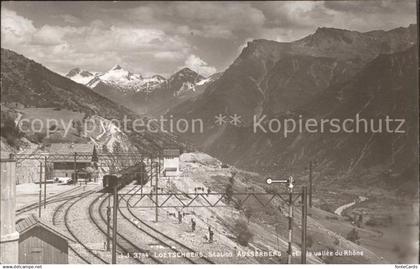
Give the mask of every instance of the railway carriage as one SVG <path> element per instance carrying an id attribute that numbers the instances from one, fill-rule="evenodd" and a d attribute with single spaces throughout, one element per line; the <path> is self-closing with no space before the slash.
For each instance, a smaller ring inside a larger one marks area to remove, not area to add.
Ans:
<path id="1" fill-rule="evenodd" d="M 118 185 L 118 188 L 122 188 L 127 185 L 135 181 L 139 185 L 144 185 L 149 181 L 146 169 L 146 165 L 143 161 L 141 163 L 129 168 L 123 170 L 119 173 L 115 175 L 105 175 L 103 178 L 103 188 L 107 191 L 111 191 L 112 187 L 116 184 Z"/>

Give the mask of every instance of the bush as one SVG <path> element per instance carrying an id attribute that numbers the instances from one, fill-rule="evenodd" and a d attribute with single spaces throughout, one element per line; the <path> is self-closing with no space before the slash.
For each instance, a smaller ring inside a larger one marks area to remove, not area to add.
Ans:
<path id="1" fill-rule="evenodd" d="M 269 194 L 277 194 L 278 192 L 278 190 L 274 187 L 264 187 L 265 192 Z"/>
<path id="2" fill-rule="evenodd" d="M 347 235 L 346 238 L 348 240 L 358 244 L 360 238 L 358 232 L 354 227 Z"/>
<path id="3" fill-rule="evenodd" d="M 5 112 L 1 112 L 1 122 L 0 135 L 6 139 L 7 143 L 13 147 L 17 147 L 18 141 L 19 139 L 23 137 L 23 134 L 15 124 L 14 120 L 10 115 Z"/>
<path id="4" fill-rule="evenodd" d="M 328 204 L 325 203 L 321 205 L 320 208 L 321 209 L 325 211 L 333 213 L 334 211 L 334 207 Z"/>
<path id="5" fill-rule="evenodd" d="M 338 216 L 327 216 L 329 215 L 325 216 L 325 219 L 330 220 L 338 220 Z"/>
<path id="6" fill-rule="evenodd" d="M 307 248 L 311 248 L 313 246 L 314 242 L 313 238 L 311 237 L 313 236 L 307 235 L 306 242 L 306 244 Z"/>
<path id="7" fill-rule="evenodd" d="M 251 218 L 254 214 L 253 209 L 248 207 L 249 208 L 245 208 L 244 213 L 244 214 L 247 219 L 248 223 L 249 223 Z"/>
<path id="8" fill-rule="evenodd" d="M 233 188 L 232 184 L 228 184 L 225 188 L 225 199 L 228 205 L 229 203 L 230 205 L 231 199 L 232 201 L 233 192 Z"/>
<path id="9" fill-rule="evenodd" d="M 243 246 L 247 246 L 250 241 L 253 237 L 254 236 L 252 232 L 249 229 L 248 225 L 246 221 L 242 219 L 238 220 L 237 219 L 236 223 L 234 227 L 235 233 L 237 240 L 238 243 Z"/>
<path id="10" fill-rule="evenodd" d="M 39 144 L 41 144 L 46 136 L 46 133 L 38 132 L 36 133 L 35 133 L 29 138 L 31 142 Z"/>
<path id="11" fill-rule="evenodd" d="M 49 130 L 54 132 L 57 131 L 58 128 L 57 127 L 54 123 L 52 126 L 50 126 Z"/>
<path id="12" fill-rule="evenodd" d="M 368 226 L 375 227 L 386 227 L 392 224 L 393 221 L 392 216 L 387 216 L 389 217 L 372 217 L 364 223 Z"/>

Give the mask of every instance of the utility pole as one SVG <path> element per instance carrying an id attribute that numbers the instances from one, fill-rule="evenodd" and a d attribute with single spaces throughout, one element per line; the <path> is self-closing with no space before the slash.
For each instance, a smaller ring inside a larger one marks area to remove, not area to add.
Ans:
<path id="1" fill-rule="evenodd" d="M 110 230 L 111 214 L 111 206 L 110 204 L 111 196 L 109 193 L 108 198 L 107 215 L 107 249 L 105 250 L 110 251 L 110 237 L 111 239 Z"/>
<path id="2" fill-rule="evenodd" d="M 41 218 L 41 210 L 42 194 L 42 183 L 41 185 L 42 181 L 42 164 L 40 161 L 40 167 L 39 184 L 39 195 L 38 212 L 38 217 Z"/>
<path id="3" fill-rule="evenodd" d="M 289 212 L 288 217 L 288 260 L 287 258 L 288 264 L 292 264 L 292 243 L 293 225 L 292 227 L 293 221 L 293 196 L 294 180 L 292 176 L 291 176 L 287 179 L 275 179 L 267 178 L 266 181 L 267 184 L 277 183 L 288 184 L 288 192 L 289 196 L 288 201 Z"/>
<path id="4" fill-rule="evenodd" d="M 117 217 L 118 197 L 118 186 L 117 182 L 114 182 L 113 191 L 113 227 L 112 250 L 112 264 L 116 264 L 116 250 L 117 246 L 116 245 L 117 237 L 116 239 L 117 233 Z"/>
<path id="5" fill-rule="evenodd" d="M 77 162 L 76 164 L 77 160 L 77 154 L 75 151 L 74 156 L 74 162 L 73 167 L 74 173 L 73 172 L 74 176 L 73 180 L 74 180 L 73 184 L 75 185 L 77 180 L 77 175 L 76 177 L 77 169 L 77 164 L 76 166 Z"/>
<path id="6" fill-rule="evenodd" d="M 309 207 L 312 208 L 312 200 L 313 184 L 313 177 L 312 173 L 313 163 L 311 160 L 309 163 Z"/>
<path id="7" fill-rule="evenodd" d="M 44 159 L 44 209 L 46 208 L 47 192 L 46 190 L 47 186 L 47 156 L 45 156 Z"/>
<path id="8" fill-rule="evenodd" d="M 153 174 L 153 160 L 151 155 L 150 157 L 150 184 L 151 188 L 153 186 L 152 182 Z"/>
<path id="9" fill-rule="evenodd" d="M 140 166 L 141 170 L 140 177 L 140 186 L 141 184 L 140 189 L 141 195 L 143 195 L 143 188 L 144 180 L 146 177 L 147 176 L 146 171 L 146 164 L 143 157 L 142 156 Z"/>
<path id="10" fill-rule="evenodd" d="M 141 195 L 143 195 L 143 179 L 145 175 L 145 166 L 142 165 L 141 168 L 142 170 L 140 174 L 140 186 L 141 184 L 140 189 Z M 142 163 L 143 165 L 143 162 Z"/>
<path id="11" fill-rule="evenodd" d="M 288 264 L 291 264 L 292 262 L 292 243 L 293 225 L 292 227 L 293 221 L 293 189 L 294 185 L 293 184 L 294 182 L 293 177 L 289 177 L 288 187 L 289 191 L 289 195 L 288 204 L 289 208 L 288 221 L 288 260 L 287 258 Z"/>
<path id="12" fill-rule="evenodd" d="M 302 264 L 306 264 L 306 244 L 307 244 L 306 240 L 307 236 L 307 208 L 308 204 L 307 193 L 307 187 L 303 185 L 302 190 L 302 220 L 301 227 L 302 225 L 301 232 L 302 232 L 301 237 L 301 262 Z"/>
<path id="13" fill-rule="evenodd" d="M 158 189 L 159 175 L 158 171 L 159 165 L 158 163 L 156 166 L 156 171 L 155 188 L 156 199 L 155 216 L 155 220 L 157 224 L 158 221 L 158 213 L 159 215 L 158 210 Z"/>

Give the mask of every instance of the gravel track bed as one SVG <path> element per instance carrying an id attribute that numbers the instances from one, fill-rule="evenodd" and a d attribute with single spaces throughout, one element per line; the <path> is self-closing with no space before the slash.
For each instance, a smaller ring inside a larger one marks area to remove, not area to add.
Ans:
<path id="1" fill-rule="evenodd" d="M 64 217 L 67 230 L 71 231 L 76 240 L 90 255 L 87 257 L 83 256 L 92 263 L 109 263 L 107 258 L 104 254 L 103 242 L 107 239 L 96 228 L 90 221 L 89 211 L 87 209 L 92 201 L 98 197 L 98 193 L 93 193 L 93 194 L 81 197 L 68 204 L 67 211 Z"/>
<path id="2" fill-rule="evenodd" d="M 218 264 L 238 264 L 242 263 L 249 264 L 258 262 L 252 257 L 236 257 L 235 250 L 236 246 L 238 251 L 245 250 L 228 238 L 229 234 L 222 229 L 215 229 L 213 222 L 217 221 L 217 215 L 214 208 L 194 208 L 188 211 L 195 211 L 194 215 L 184 218 L 181 224 L 178 224 L 177 218 L 169 216 L 167 213 L 172 212 L 176 212 L 175 209 L 161 208 L 159 211 L 159 223 L 154 222 L 155 216 L 155 208 L 132 208 L 130 212 L 147 224 L 157 230 L 194 250 L 202 251 L 209 259 Z M 215 232 L 214 237 L 214 242 L 210 243 L 203 237 L 208 235 L 207 229 L 209 220 Z M 190 218 L 194 218 L 197 224 L 195 233 L 191 231 Z M 232 210 L 227 208 L 218 208 L 215 210 L 226 211 L 225 214 L 233 214 Z M 143 193 L 150 193 L 150 186 L 146 186 Z M 208 213 L 215 217 L 207 218 Z"/>
<path id="3" fill-rule="evenodd" d="M 117 216 L 118 222 L 117 243 L 119 247 L 123 253 L 124 257 L 129 258 L 136 263 L 154 264 L 159 263 L 163 263 L 149 254 L 148 251 L 140 247 L 142 245 L 135 241 L 133 241 L 133 236 L 137 235 L 131 231 L 128 233 L 125 232 L 128 223 L 121 224 L 122 218 Z M 100 221 L 104 225 L 105 225 L 106 221 L 106 205 L 108 204 L 107 200 L 105 196 L 102 197 L 104 198 L 96 202 L 95 209 L 98 213 Z M 104 230 L 105 232 L 106 227 L 104 226 Z"/>
<path id="4" fill-rule="evenodd" d="M 78 198 L 74 197 L 68 199 L 61 203 L 52 210 L 52 206 L 47 207 L 46 213 L 47 216 L 51 216 L 51 221 L 53 226 L 60 230 L 70 238 L 74 238 L 68 231 L 65 225 L 64 221 L 65 213 L 67 209 L 72 202 Z M 84 257 L 88 256 L 88 255 L 81 245 L 79 245 L 69 242 L 69 263 L 76 264 L 83 264 L 90 263 L 90 261 Z M 84 192 L 79 195 L 85 195 L 89 192 Z"/>
<path id="5" fill-rule="evenodd" d="M 127 242 L 126 238 L 122 238 L 118 232 L 117 235 L 117 263 L 126 263 L 130 264 L 147 263 L 154 263 L 141 257 L 133 257 L 126 254 L 131 252 L 140 253 L 140 252 L 136 246 L 131 244 Z M 101 231 L 104 238 L 106 233 L 106 214 L 105 212 L 106 208 L 104 203 L 105 201 L 105 195 L 103 194 L 93 200 L 89 207 L 89 211 L 91 212 L 91 221 L 94 222 L 97 229 Z M 99 209 L 100 205 L 102 205 L 101 209 L 104 211 L 100 213 Z M 112 225 L 111 227 L 111 233 L 112 231 Z M 134 249 L 134 251 L 130 250 Z"/>
<path id="6" fill-rule="evenodd" d="M 130 226 L 134 226 L 138 230 L 152 238 L 160 244 L 160 248 L 166 252 L 168 252 L 168 250 L 173 253 L 196 253 L 200 252 L 189 247 L 169 236 L 160 232 L 149 225 L 143 221 L 137 216 L 133 214 L 132 209 L 128 208 L 123 208 L 125 209 L 120 210 L 120 214 L 128 221 L 130 222 Z M 203 264 L 213 263 L 210 259 L 199 257 L 191 256 L 193 257 L 182 257 L 172 258 L 178 262 L 182 261 L 184 263 L 205 263 Z M 139 193 L 140 187 L 135 187 L 124 191 L 127 193 Z M 160 253 L 155 253 L 158 255 Z"/>
<path id="7" fill-rule="evenodd" d="M 124 229 L 123 234 L 131 234 L 130 239 L 134 242 L 141 242 L 142 247 L 147 249 L 146 252 L 157 259 L 162 263 L 169 264 L 179 264 L 183 263 L 192 264 L 189 260 L 182 258 L 165 257 L 164 253 L 170 253 L 174 254 L 177 252 L 145 232 L 139 229 L 133 221 L 128 218 L 129 212 L 125 209 L 120 209 L 120 215 L 119 222 L 123 225 Z"/>

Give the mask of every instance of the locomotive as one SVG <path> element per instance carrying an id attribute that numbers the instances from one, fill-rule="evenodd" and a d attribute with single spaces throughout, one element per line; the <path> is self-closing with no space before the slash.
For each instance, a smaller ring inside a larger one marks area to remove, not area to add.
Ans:
<path id="1" fill-rule="evenodd" d="M 146 164 L 142 162 L 133 166 L 122 170 L 116 175 L 105 175 L 103 178 L 103 187 L 106 192 L 112 191 L 113 186 L 117 183 L 118 189 L 120 189 L 134 181 L 136 181 L 136 185 L 143 185 L 147 183 L 149 179 L 146 169 Z"/>

